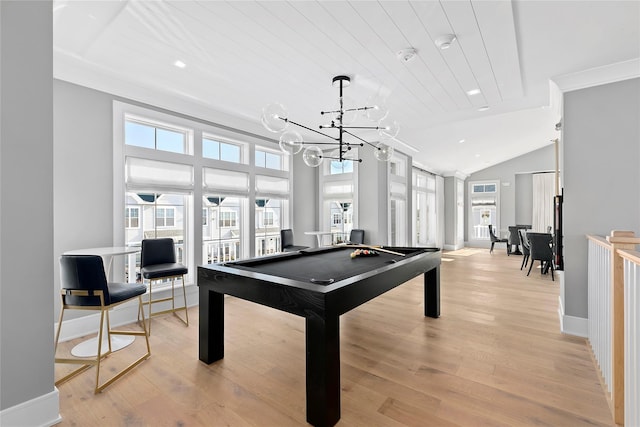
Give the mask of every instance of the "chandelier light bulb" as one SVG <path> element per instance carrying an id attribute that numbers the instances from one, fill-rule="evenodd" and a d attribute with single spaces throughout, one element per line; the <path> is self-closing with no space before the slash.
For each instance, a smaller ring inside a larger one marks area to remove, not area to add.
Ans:
<path id="1" fill-rule="evenodd" d="M 268 105 L 263 108 L 262 114 L 261 121 L 264 127 L 268 130 L 275 133 L 280 132 L 286 130 L 288 126 L 287 115 L 286 109 L 282 105 L 277 103 L 273 103 Z"/>
<path id="2" fill-rule="evenodd" d="M 390 160 L 394 152 L 394 148 L 380 141 L 375 147 L 374 156 L 379 161 L 386 162 Z"/>
<path id="3" fill-rule="evenodd" d="M 302 150 L 303 146 L 303 139 L 299 132 L 293 130 L 289 130 L 280 135 L 279 146 L 283 152 L 289 155 L 294 155 L 298 153 Z"/>
<path id="4" fill-rule="evenodd" d="M 386 107 L 384 99 L 374 96 L 367 101 L 367 106 L 373 107 L 366 110 L 366 114 L 369 119 L 375 122 L 377 122 L 383 119 L 388 115 L 389 111 Z"/>
<path id="5" fill-rule="evenodd" d="M 321 149 L 316 146 L 312 146 L 305 149 L 303 153 L 303 160 L 307 166 L 314 167 L 318 167 L 323 161 L 323 154 Z"/>
<path id="6" fill-rule="evenodd" d="M 399 132 L 399 124 L 395 120 L 388 118 L 384 118 L 386 119 L 381 120 L 378 125 L 379 129 L 379 133 L 382 137 L 386 137 L 391 139 L 396 137 Z"/>

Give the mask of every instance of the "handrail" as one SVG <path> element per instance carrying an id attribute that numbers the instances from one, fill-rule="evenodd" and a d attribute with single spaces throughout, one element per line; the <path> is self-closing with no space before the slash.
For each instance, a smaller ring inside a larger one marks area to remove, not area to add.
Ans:
<path id="1" fill-rule="evenodd" d="M 624 259 L 629 259 L 640 264 L 640 253 L 635 251 L 636 245 L 640 245 L 640 238 L 630 231 L 613 230 L 606 239 L 599 236 L 587 235 L 588 240 L 610 252 L 610 260 L 605 271 L 609 270 L 610 278 L 606 283 L 609 287 L 609 291 L 605 296 L 611 303 L 610 307 L 606 302 L 603 311 L 611 316 L 601 320 L 610 327 L 610 338 L 604 348 L 608 349 L 611 363 L 606 363 L 611 369 L 611 408 L 615 424 L 624 424 L 625 414 L 625 294 Z M 602 302 L 598 305 L 596 300 L 596 307 L 602 307 Z M 606 351 L 604 357 L 609 360 Z M 596 297 L 590 295 L 589 299 Z"/>
<path id="2" fill-rule="evenodd" d="M 629 426 L 640 426 L 640 409 L 638 403 L 640 399 L 640 251 L 618 249 L 617 254 L 623 259 L 624 267 L 624 376 L 624 425 Z"/>
<path id="3" fill-rule="evenodd" d="M 640 251 L 619 249 L 617 252 L 624 259 L 626 259 L 636 264 L 640 265 Z"/>
<path id="4" fill-rule="evenodd" d="M 611 248 L 611 244 L 609 242 L 605 237 L 594 235 L 586 235 L 587 239 L 603 247 L 608 249 Z"/>

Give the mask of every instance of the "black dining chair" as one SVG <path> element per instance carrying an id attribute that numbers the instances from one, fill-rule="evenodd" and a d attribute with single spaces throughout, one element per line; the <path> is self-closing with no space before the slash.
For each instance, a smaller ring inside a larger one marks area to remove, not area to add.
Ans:
<path id="1" fill-rule="evenodd" d="M 498 238 L 495 234 L 493 230 L 493 227 L 490 223 L 488 226 L 491 243 L 490 253 L 492 253 L 494 248 L 495 243 L 506 243 L 507 245 L 507 253 L 509 256 L 510 250 L 508 243 L 508 239 L 504 238 Z"/>
<path id="2" fill-rule="evenodd" d="M 102 257 L 94 255 L 64 255 L 60 258 L 61 300 L 62 304 L 54 344 L 54 355 L 55 363 L 83 365 L 55 382 L 56 387 L 95 365 L 96 367 L 95 394 L 100 392 L 150 356 L 150 346 L 144 317 L 142 295 L 146 293 L 146 288 L 143 284 L 127 283 L 107 283 Z M 100 311 L 100 320 L 96 356 L 92 359 L 85 357 L 58 357 L 58 345 L 64 317 L 66 310 L 91 310 Z M 112 353 L 112 335 L 144 336 L 146 343 L 146 353 L 124 368 L 116 372 L 113 368 L 109 369 L 116 374 L 101 384 L 100 379 L 101 369 L 103 360 Z M 143 320 L 141 324 L 142 331 L 136 330 L 112 329 L 110 323 L 109 312 L 113 307 L 138 299 L 138 312 Z M 103 351 L 102 347 L 105 322 L 108 347 L 107 351 Z"/>
<path id="3" fill-rule="evenodd" d="M 552 247 L 552 235 L 547 233 L 540 233 L 528 232 L 527 236 L 529 240 L 530 248 L 530 257 L 531 263 L 527 275 L 528 276 L 536 260 L 541 262 L 541 273 L 543 273 L 550 269 L 552 280 L 554 280 L 554 257 Z"/>
<path id="4" fill-rule="evenodd" d="M 520 250 L 520 244 L 521 246 L 519 231 L 518 233 L 519 227 L 517 226 L 509 226 L 509 237 L 508 242 L 509 248 L 509 252 L 516 255 L 522 255 L 522 252 Z M 515 245 L 515 251 L 514 247 Z"/>
<path id="5" fill-rule="evenodd" d="M 281 252 L 293 252 L 310 248 L 307 246 L 295 245 L 294 240 L 293 229 L 281 229 Z"/>
<path id="6" fill-rule="evenodd" d="M 350 233 L 350 235 L 348 243 L 351 244 L 363 244 L 364 242 L 364 237 L 365 231 L 362 229 L 352 229 Z"/>
<path id="7" fill-rule="evenodd" d="M 525 267 L 527 266 L 528 261 L 530 257 L 530 246 L 529 241 L 527 236 L 527 232 L 525 228 L 519 228 L 518 231 L 520 235 L 520 240 L 522 245 L 523 259 L 521 266 L 521 270 Z"/>
<path id="8" fill-rule="evenodd" d="M 188 272 L 187 266 L 177 262 L 175 250 L 175 241 L 171 238 L 159 238 L 157 239 L 146 239 L 142 240 L 141 260 L 141 266 L 140 270 L 142 278 L 149 280 L 149 297 L 147 301 L 148 311 L 149 335 L 151 332 L 151 317 L 167 313 L 172 313 L 188 326 L 189 324 L 185 283 L 185 276 Z M 171 279 L 171 296 L 162 298 L 153 299 L 153 287 L 156 282 L 164 281 Z M 184 303 L 182 307 L 175 307 L 175 280 L 181 278 Z M 163 303 L 171 300 L 171 308 L 159 311 L 153 312 L 152 309 L 153 304 Z M 185 311 L 185 319 L 178 316 L 177 311 Z"/>

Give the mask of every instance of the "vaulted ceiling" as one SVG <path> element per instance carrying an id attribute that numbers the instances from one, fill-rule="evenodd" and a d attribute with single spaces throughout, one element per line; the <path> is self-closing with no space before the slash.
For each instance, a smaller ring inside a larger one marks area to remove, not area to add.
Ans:
<path id="1" fill-rule="evenodd" d="M 324 123 L 319 111 L 336 109 L 339 91 L 330 84 L 335 75 L 351 76 L 351 85 L 344 91 L 346 107 L 359 107 L 383 101 L 401 130 L 390 144 L 413 157 L 418 164 L 434 172 L 468 174 L 544 146 L 559 135 L 554 126 L 561 118 L 560 107 L 552 102 L 549 82 L 552 78 L 640 57 L 640 2 L 632 1 L 295 1 L 54 1 L 54 77 L 122 95 L 134 86 L 259 123 L 263 107 L 275 101 L 285 106 L 291 119 L 313 128 Z M 435 41 L 450 33 L 457 37 L 448 49 L 439 49 Z M 415 57 L 407 62 L 399 52 L 410 47 L 416 51 Z M 256 126 L 263 134 L 276 140 L 279 136 Z M 361 135 L 370 140 L 378 139 L 378 135 L 365 132 Z M 304 138 L 315 141 L 317 134 L 307 133 Z M 355 124 L 370 125 L 365 116 Z M 183 69 L 174 65 L 177 60 L 184 62 Z"/>

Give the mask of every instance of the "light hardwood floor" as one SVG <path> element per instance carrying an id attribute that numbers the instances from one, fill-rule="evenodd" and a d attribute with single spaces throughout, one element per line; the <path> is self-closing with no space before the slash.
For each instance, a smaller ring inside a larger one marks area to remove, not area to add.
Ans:
<path id="1" fill-rule="evenodd" d="M 441 273 L 441 318 L 423 318 L 422 281 L 419 277 L 341 316 L 341 426 L 613 426 L 609 408 L 585 339 L 561 334 L 557 315 L 559 284 L 535 268 L 529 278 L 520 268 L 521 256 L 509 256 L 497 247 L 492 255 L 487 250 L 468 256 L 444 255 Z M 190 309 L 191 326 L 187 328 L 173 315 L 153 318 L 152 357 L 98 395 L 93 395 L 94 369 L 60 386 L 61 426 L 295 426 L 306 425 L 304 319 L 231 297 L 226 299 L 225 359 L 207 366 L 198 360 L 198 307 Z M 114 365 L 141 342 L 139 338 L 132 346 L 111 356 L 105 366 Z M 80 340 L 64 344 L 67 349 Z M 57 376 L 66 368 L 57 367 Z"/>

